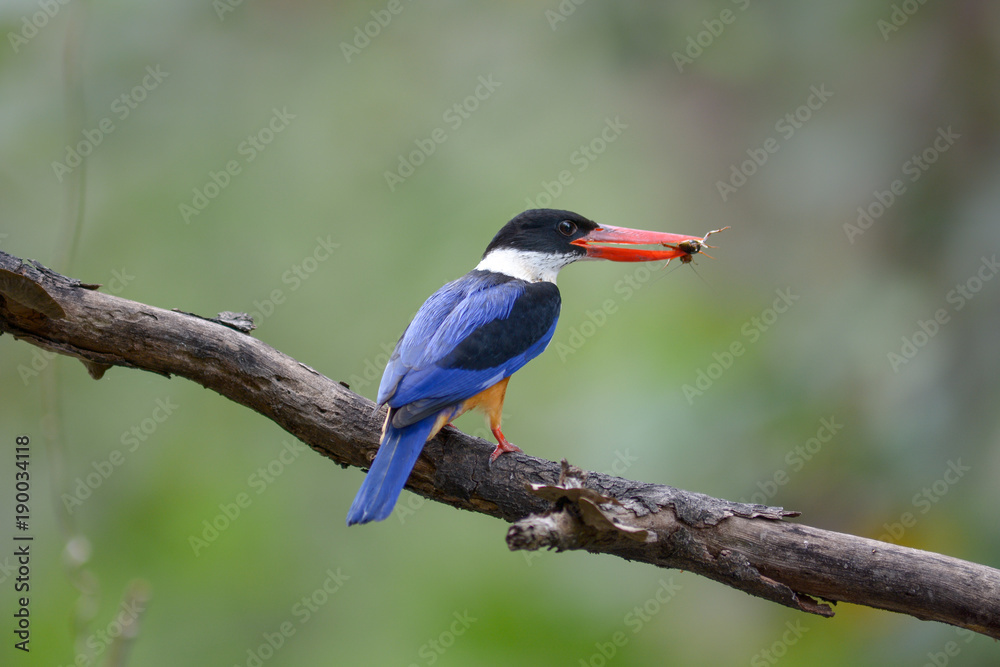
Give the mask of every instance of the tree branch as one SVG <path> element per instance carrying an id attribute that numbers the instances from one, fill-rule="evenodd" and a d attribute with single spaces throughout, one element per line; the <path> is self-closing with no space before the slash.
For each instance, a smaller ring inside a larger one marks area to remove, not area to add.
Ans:
<path id="1" fill-rule="evenodd" d="M 694 572 L 737 589 L 809 613 L 832 617 L 834 611 L 822 601 L 844 601 L 940 621 L 1000 639 L 1000 570 L 945 556 L 784 521 L 795 514 L 779 508 L 736 503 L 666 486 L 642 483 L 580 470 L 522 454 L 506 454 L 491 466 L 487 463 L 493 445 L 448 427 L 425 446 L 406 487 L 431 500 L 513 522 L 507 537 L 509 549 L 579 549 Z M 48 350 L 80 359 L 97 380 L 113 365 L 185 377 L 260 413 L 341 466 L 368 467 L 378 447 L 383 413 L 375 413 L 373 403 L 298 361 L 247 335 L 248 327 L 231 313 L 212 319 L 159 308 L 97 292 L 97 288 L 0 252 L 0 331 Z"/>

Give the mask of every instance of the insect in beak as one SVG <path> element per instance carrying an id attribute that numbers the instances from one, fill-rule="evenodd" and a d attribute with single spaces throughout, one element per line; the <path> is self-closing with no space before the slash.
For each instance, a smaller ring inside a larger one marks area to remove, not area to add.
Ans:
<path id="1" fill-rule="evenodd" d="M 705 242 L 712 235 L 730 229 L 730 225 L 720 229 L 712 230 L 707 233 L 700 239 L 693 239 L 684 241 L 674 244 L 664 244 L 664 246 L 669 247 L 682 253 L 679 258 L 683 264 L 688 264 L 692 262 L 695 254 L 703 254 L 707 257 L 714 259 L 715 258 L 704 252 L 704 248 L 715 248 Z"/>

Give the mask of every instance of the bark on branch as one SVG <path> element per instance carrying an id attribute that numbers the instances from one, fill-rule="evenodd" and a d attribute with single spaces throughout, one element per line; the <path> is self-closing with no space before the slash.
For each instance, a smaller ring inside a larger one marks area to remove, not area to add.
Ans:
<path id="1" fill-rule="evenodd" d="M 493 445 L 448 427 L 425 447 L 406 487 L 428 499 L 512 522 L 507 538 L 509 549 L 579 549 L 694 572 L 743 591 L 808 613 L 833 616 L 829 601 L 844 601 L 936 620 L 1000 639 L 1000 571 L 959 559 L 785 521 L 796 514 L 779 508 L 736 503 L 678 489 L 593 473 L 521 454 L 506 454 L 491 466 L 487 461 Z M 373 403 L 302 363 L 253 338 L 231 313 L 212 319 L 151 306 L 98 292 L 97 288 L 0 252 L 0 331 L 48 350 L 80 359 L 97 380 L 113 365 L 190 379 L 264 415 L 320 453 L 343 466 L 368 467 L 377 450 L 383 414 L 373 413 Z"/>

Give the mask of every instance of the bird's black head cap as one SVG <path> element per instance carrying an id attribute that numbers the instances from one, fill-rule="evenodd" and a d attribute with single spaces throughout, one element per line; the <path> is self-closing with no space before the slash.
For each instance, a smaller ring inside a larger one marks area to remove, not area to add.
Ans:
<path id="1" fill-rule="evenodd" d="M 586 252 L 584 248 L 570 243 L 584 236 L 598 227 L 597 223 L 571 211 L 554 209 L 532 209 L 519 214 L 507 223 L 495 236 L 484 253 L 484 257 L 493 250 L 506 249 L 562 255 L 575 255 L 584 256 Z"/>

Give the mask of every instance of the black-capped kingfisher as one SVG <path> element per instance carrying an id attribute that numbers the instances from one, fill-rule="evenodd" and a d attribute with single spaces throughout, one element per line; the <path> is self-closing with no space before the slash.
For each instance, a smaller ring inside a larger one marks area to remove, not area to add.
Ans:
<path id="1" fill-rule="evenodd" d="M 377 398 L 378 406 L 389 405 L 380 447 L 369 471 L 348 512 L 347 525 L 386 519 L 390 514 L 425 443 L 445 425 L 472 407 L 484 411 L 498 444 L 490 457 L 491 462 L 505 452 L 521 452 L 501 432 L 501 414 L 509 377 L 546 348 L 555 331 L 562 301 L 555 280 L 561 268 L 581 259 L 603 259 L 626 262 L 666 260 L 690 255 L 690 243 L 704 238 L 600 225 L 569 210 L 535 209 L 518 214 L 495 235 L 475 269 L 439 289 L 421 306 L 395 347 L 382 377 Z M 657 245 L 659 249 L 628 248 L 624 245 Z"/>

